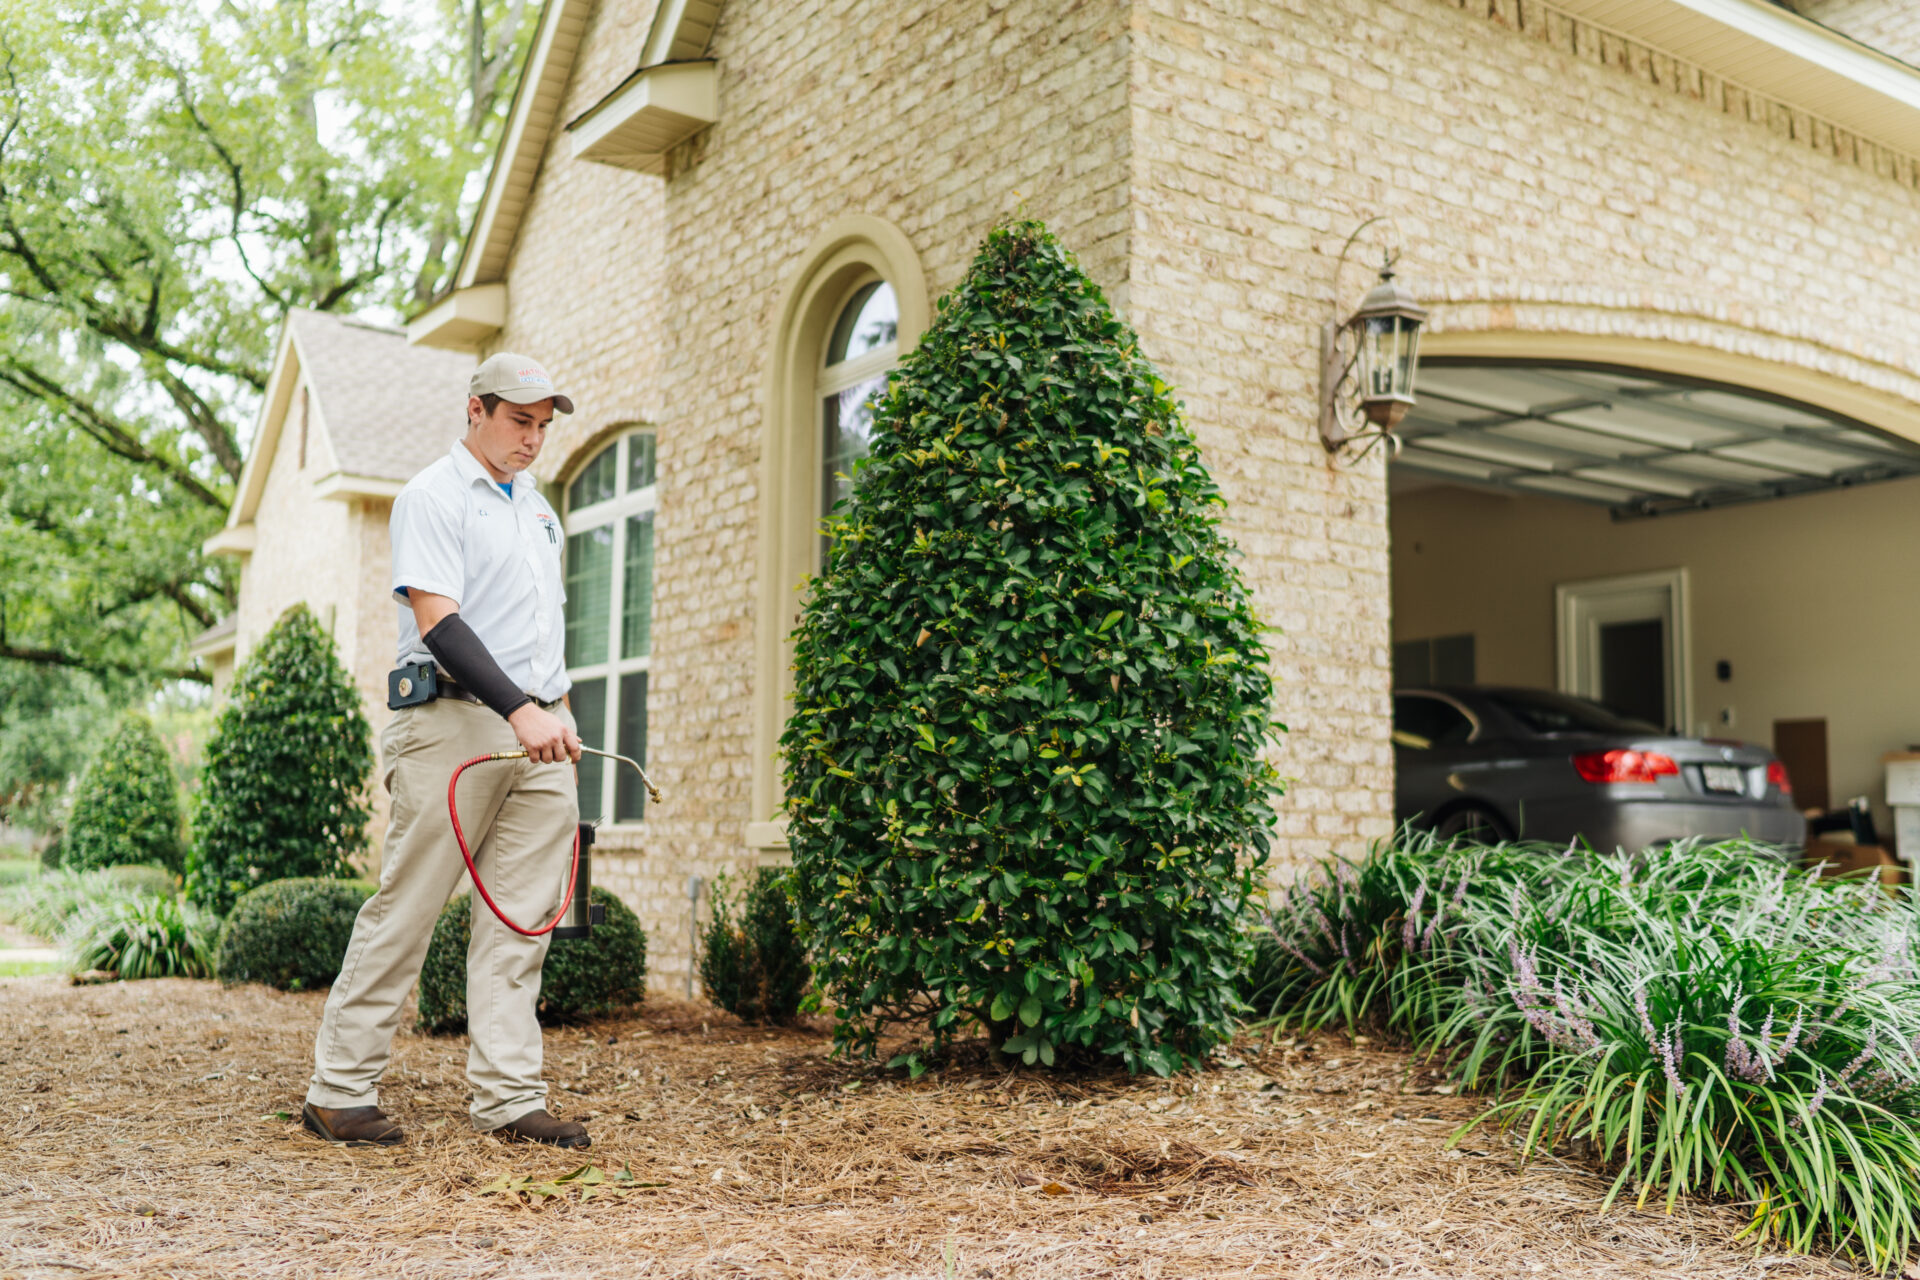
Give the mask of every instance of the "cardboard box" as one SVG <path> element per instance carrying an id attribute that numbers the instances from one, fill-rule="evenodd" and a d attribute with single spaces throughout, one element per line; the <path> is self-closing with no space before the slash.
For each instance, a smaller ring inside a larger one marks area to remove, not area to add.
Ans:
<path id="1" fill-rule="evenodd" d="M 1906 881 L 1905 866 L 1886 848 L 1876 845 L 1861 845 L 1830 839 L 1820 838 L 1808 841 L 1802 863 L 1809 868 L 1826 863 L 1821 875 L 1842 876 L 1869 873 L 1890 891 Z"/>
<path id="2" fill-rule="evenodd" d="M 1891 806 L 1920 805 L 1920 752 L 1891 752 L 1883 756 L 1885 771 L 1886 801 Z"/>

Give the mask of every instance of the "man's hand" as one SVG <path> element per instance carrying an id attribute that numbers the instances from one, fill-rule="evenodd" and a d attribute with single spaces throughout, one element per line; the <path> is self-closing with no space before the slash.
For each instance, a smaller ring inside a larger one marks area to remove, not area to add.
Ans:
<path id="1" fill-rule="evenodd" d="M 532 703 L 527 703 L 513 712 L 508 721 L 521 745 L 526 749 L 531 760 L 542 763 L 578 762 L 581 754 L 581 739 L 562 720 Z"/>

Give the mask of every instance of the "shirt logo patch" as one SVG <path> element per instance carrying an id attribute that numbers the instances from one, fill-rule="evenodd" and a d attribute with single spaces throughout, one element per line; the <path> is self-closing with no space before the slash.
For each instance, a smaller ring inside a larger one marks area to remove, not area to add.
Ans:
<path id="1" fill-rule="evenodd" d="M 535 518 L 546 533 L 550 543 L 557 545 L 558 539 L 554 517 L 543 512 L 535 513 Z"/>

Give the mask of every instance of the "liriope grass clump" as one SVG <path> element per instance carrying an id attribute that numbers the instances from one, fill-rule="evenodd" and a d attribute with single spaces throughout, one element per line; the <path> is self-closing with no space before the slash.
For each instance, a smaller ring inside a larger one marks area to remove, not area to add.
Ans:
<path id="1" fill-rule="evenodd" d="M 794 705 L 783 739 L 795 889 L 842 1049 L 869 1053 L 888 1025 L 917 1026 L 934 1045 L 983 1026 L 997 1046 L 1031 1064 L 1102 1056 L 1163 1074 L 1195 1061 L 1235 1030 L 1247 915 L 1266 862 L 1276 774 L 1261 754 L 1275 729 L 1263 631 L 1220 525 L 1224 504 L 1173 398 L 1097 288 L 1043 225 L 1023 219 L 997 227 L 876 404 L 871 457 L 854 472 L 852 499 L 828 520 L 832 551 L 807 596 L 796 640 Z"/>
<path id="2" fill-rule="evenodd" d="M 1583 1144 L 1613 1176 L 1607 1200 L 1672 1203 L 1685 1194 L 1733 1202 L 1751 1215 L 1745 1235 L 1772 1247 L 1834 1249 L 1884 1270 L 1920 1241 L 1920 975 L 1913 960 L 1920 916 L 1911 897 L 1890 897 L 1878 885 L 1810 876 L 1759 846 L 1694 844 L 1611 857 L 1522 846 L 1453 847 L 1416 840 L 1343 864 L 1278 898 L 1255 989 L 1278 1026 L 1386 1027 L 1446 1062 L 1461 1082 L 1495 1097 L 1482 1121 L 1512 1126 L 1529 1158 L 1569 1141 Z"/>

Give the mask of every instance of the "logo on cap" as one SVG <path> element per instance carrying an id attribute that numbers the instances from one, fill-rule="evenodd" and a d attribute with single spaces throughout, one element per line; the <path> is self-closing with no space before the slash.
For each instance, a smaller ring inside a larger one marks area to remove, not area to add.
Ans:
<path id="1" fill-rule="evenodd" d="M 517 376 L 519 381 L 523 384 L 551 386 L 551 381 L 539 368 L 531 368 L 518 371 Z"/>

